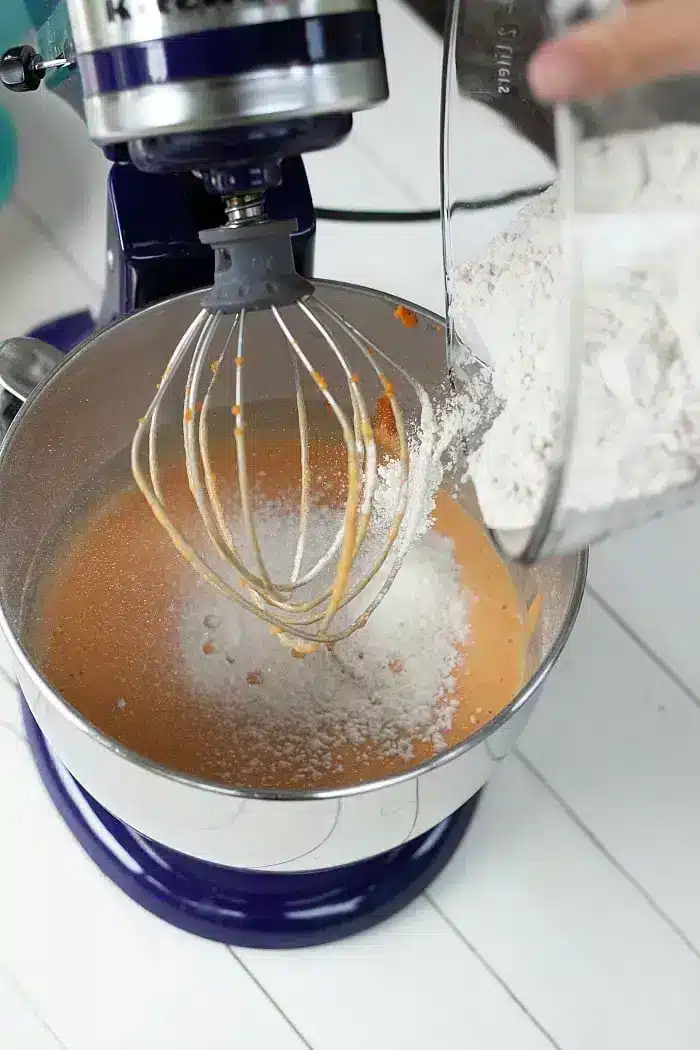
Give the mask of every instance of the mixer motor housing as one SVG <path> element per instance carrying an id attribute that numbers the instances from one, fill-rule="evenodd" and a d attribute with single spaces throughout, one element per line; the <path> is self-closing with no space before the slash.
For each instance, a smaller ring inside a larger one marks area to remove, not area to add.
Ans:
<path id="1" fill-rule="evenodd" d="M 36 30 L 34 39 L 9 50 L 0 63 L 0 80 L 13 91 L 33 91 L 45 83 L 83 113 L 91 137 L 114 163 L 109 184 L 107 286 L 99 323 L 104 324 L 161 299 L 214 283 L 214 252 L 200 240 L 199 232 L 227 224 L 226 208 L 232 199 L 252 193 L 265 195 L 265 215 L 273 222 L 291 223 L 294 266 L 307 279 L 312 273 L 315 215 L 301 154 L 337 145 L 352 130 L 352 113 L 384 101 L 388 92 L 380 24 L 375 0 L 8 0 L 29 17 Z M 84 335 L 88 321 L 56 330 L 55 340 L 65 349 L 75 330 Z"/>

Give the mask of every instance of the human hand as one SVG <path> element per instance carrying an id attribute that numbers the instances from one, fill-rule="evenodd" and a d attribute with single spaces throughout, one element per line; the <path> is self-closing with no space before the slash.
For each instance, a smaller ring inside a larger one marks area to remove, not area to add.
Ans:
<path id="1" fill-rule="evenodd" d="M 532 58 L 528 70 L 529 85 L 535 97 L 546 102 L 562 102 L 603 97 L 619 90 L 671 76 L 700 71 L 700 0 L 628 0 L 624 6 L 607 16 L 581 24 L 562 38 L 542 45 Z"/>

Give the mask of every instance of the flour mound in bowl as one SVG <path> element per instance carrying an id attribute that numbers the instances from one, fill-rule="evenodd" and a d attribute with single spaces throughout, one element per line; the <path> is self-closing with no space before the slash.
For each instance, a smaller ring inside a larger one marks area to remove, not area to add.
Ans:
<path id="1" fill-rule="evenodd" d="M 416 741 L 429 744 L 437 751 L 445 746 L 443 734 L 451 728 L 457 704 L 454 673 L 460 649 L 468 644 L 470 595 L 463 590 L 451 539 L 431 531 L 410 550 L 396 580 L 364 628 L 330 650 L 325 648 L 303 659 L 295 659 L 262 622 L 203 583 L 183 605 L 180 642 L 185 663 L 194 681 L 206 690 L 206 703 L 235 704 L 237 717 L 261 757 L 250 756 L 246 766 L 254 773 L 267 763 L 299 781 L 317 781 L 330 772 L 343 773 L 343 752 L 347 744 L 368 756 L 413 760 Z M 273 576 L 288 563 L 295 534 L 295 519 L 283 511 L 269 512 L 258 527 L 261 544 L 276 554 L 269 567 Z M 336 513 L 315 512 L 310 531 L 320 551 L 331 542 L 338 525 Z M 387 573 L 370 585 L 376 593 Z"/>

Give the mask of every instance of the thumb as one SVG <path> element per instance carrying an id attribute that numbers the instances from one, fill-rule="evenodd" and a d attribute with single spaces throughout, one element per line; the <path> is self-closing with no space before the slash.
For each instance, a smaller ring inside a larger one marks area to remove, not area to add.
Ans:
<path id="1" fill-rule="evenodd" d="M 700 3 L 696 0 L 648 0 L 648 2 L 618 9 L 614 14 L 579 26 L 562 39 L 546 43 L 533 56 L 528 71 L 529 84 L 534 95 L 542 101 L 561 102 L 606 96 L 619 90 L 671 76 L 700 70 Z"/>

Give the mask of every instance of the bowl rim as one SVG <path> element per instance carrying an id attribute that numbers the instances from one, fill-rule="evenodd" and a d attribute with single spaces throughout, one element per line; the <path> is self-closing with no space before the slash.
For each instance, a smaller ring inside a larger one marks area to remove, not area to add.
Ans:
<path id="1" fill-rule="evenodd" d="M 162 779 L 210 793 L 249 800 L 303 802 L 336 799 L 367 794 L 410 781 L 455 760 L 488 739 L 521 710 L 538 691 L 558 660 L 570 636 L 579 613 L 585 590 L 588 565 L 588 549 L 567 557 L 576 559 L 571 592 L 565 616 L 544 660 L 511 701 L 492 718 L 464 740 L 418 764 L 388 776 L 343 787 L 304 789 L 267 789 L 235 787 L 172 770 L 117 742 L 92 723 L 55 690 L 38 670 L 7 620 L 0 593 L 0 625 L 15 659 L 43 699 L 76 728 L 113 754 Z M 169 302 L 182 301 L 202 294 L 197 290 L 168 298 L 95 330 L 72 351 L 33 391 L 13 421 L 0 447 L 0 474 L 7 454 L 28 410 L 76 359 L 87 352 L 94 341 L 131 317 L 160 309 Z M 447 333 L 446 321 L 434 312 L 400 297 L 354 283 L 319 279 L 312 282 L 319 287 L 366 294 L 392 306 L 402 305 Z"/>

